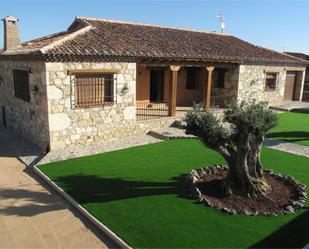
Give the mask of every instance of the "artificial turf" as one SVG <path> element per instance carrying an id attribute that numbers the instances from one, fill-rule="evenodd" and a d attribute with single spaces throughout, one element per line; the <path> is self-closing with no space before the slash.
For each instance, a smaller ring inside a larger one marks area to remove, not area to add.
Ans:
<path id="1" fill-rule="evenodd" d="M 254 217 L 241 215 L 237 216 L 228 215 L 197 203 L 197 202 L 184 196 L 184 188 L 183 175 L 192 169 L 216 163 L 221 163 L 225 161 L 215 152 L 206 148 L 198 141 L 194 139 L 181 139 L 168 141 L 101 154 L 42 165 L 39 168 L 77 201 L 83 205 L 86 209 L 134 248 L 209 248 L 288 247 L 302 247 L 309 242 L 309 232 L 308 228 L 309 220 L 308 201 L 305 208 L 298 210 L 293 214 L 275 217 Z M 303 157 L 264 148 L 262 155 L 262 161 L 265 167 L 291 175 L 309 186 L 309 159 Z"/>
<path id="2" fill-rule="evenodd" d="M 271 130 L 271 131 L 267 136 L 267 137 L 275 139 L 288 141 L 291 142 L 309 146 L 309 113 L 303 112 L 304 113 L 290 112 L 279 113 L 279 119 L 278 126 Z"/>

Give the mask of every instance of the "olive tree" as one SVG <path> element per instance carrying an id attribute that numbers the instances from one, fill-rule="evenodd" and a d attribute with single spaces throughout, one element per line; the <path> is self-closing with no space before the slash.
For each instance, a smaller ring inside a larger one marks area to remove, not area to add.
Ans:
<path id="1" fill-rule="evenodd" d="M 224 181 L 224 186 L 227 194 L 231 194 L 242 195 L 250 197 L 264 196 L 272 190 L 265 180 L 263 173 L 263 168 L 260 158 L 262 146 L 266 133 L 277 124 L 277 117 L 276 113 L 268 109 L 266 102 L 258 102 L 254 101 L 248 102 L 243 102 L 239 103 L 235 102 L 225 111 L 223 116 L 216 115 L 210 112 L 204 111 L 201 105 L 195 105 L 193 110 L 187 114 L 185 119 L 186 123 L 186 132 L 197 136 L 207 146 L 221 154 L 226 161 L 229 169 L 225 180 Z"/>

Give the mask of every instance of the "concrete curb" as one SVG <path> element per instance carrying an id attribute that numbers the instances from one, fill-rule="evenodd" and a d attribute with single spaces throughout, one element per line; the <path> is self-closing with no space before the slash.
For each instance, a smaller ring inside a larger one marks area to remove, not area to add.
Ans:
<path id="1" fill-rule="evenodd" d="M 84 208 L 69 195 L 52 181 L 52 180 L 41 171 L 36 167 L 38 166 L 34 166 L 32 167 L 35 173 L 40 177 L 55 190 L 72 205 L 83 215 L 88 219 L 99 229 L 105 234 L 121 248 L 126 249 L 132 249 L 132 247 L 131 247 L 113 232 L 106 226 L 97 219 L 92 215 Z"/>

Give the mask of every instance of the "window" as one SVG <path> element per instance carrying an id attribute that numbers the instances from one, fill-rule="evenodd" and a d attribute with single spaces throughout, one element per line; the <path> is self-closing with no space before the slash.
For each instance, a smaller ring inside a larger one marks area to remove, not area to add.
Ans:
<path id="1" fill-rule="evenodd" d="M 213 75 L 213 84 L 214 88 L 224 88 L 225 84 L 225 71 L 227 70 L 218 68 L 214 70 Z"/>
<path id="2" fill-rule="evenodd" d="M 271 91 L 276 89 L 278 74 L 279 73 L 266 73 L 266 78 L 265 91 Z"/>
<path id="3" fill-rule="evenodd" d="M 25 101 L 30 102 L 30 96 L 29 77 L 29 71 L 27 70 L 13 70 L 14 85 L 15 97 Z"/>
<path id="4" fill-rule="evenodd" d="M 198 87 L 198 77 L 199 69 L 195 68 L 191 68 L 187 69 L 187 76 L 186 85 L 186 89 L 197 89 Z"/>
<path id="5" fill-rule="evenodd" d="M 114 101 L 114 79 L 113 74 L 76 74 L 75 95 L 75 100 L 76 106 L 81 107 L 85 107 L 98 106 L 108 104 L 112 104 Z"/>

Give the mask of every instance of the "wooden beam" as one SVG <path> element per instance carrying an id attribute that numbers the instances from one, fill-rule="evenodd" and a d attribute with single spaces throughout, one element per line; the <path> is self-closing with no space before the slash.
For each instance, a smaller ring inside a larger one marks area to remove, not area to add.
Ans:
<path id="1" fill-rule="evenodd" d="M 68 70 L 68 75 L 85 74 L 116 74 L 120 73 L 120 70 L 118 69 L 79 69 L 75 70 Z"/>
<path id="2" fill-rule="evenodd" d="M 176 109 L 177 91 L 177 90 L 178 72 L 180 68 L 180 66 L 172 65 L 171 64 L 170 69 L 172 72 L 170 83 L 170 92 L 169 109 L 169 116 L 175 116 L 176 114 Z"/>
<path id="3" fill-rule="evenodd" d="M 205 86 L 204 104 L 204 108 L 207 110 L 211 109 L 210 108 L 211 102 L 211 97 L 212 81 L 212 75 L 214 68 L 215 67 L 206 67 L 206 68 L 208 72 L 207 82 L 207 86 Z"/>

